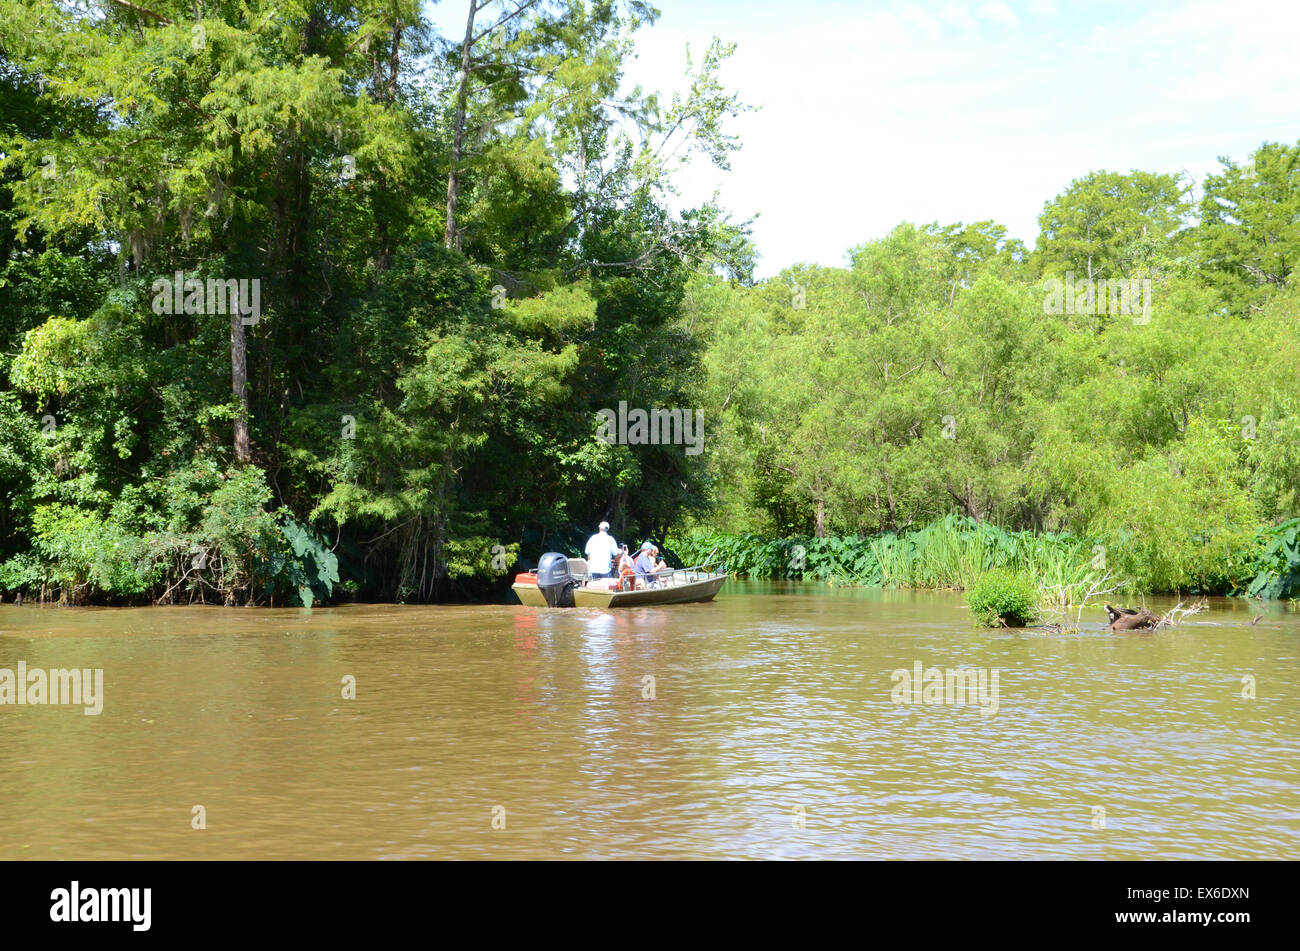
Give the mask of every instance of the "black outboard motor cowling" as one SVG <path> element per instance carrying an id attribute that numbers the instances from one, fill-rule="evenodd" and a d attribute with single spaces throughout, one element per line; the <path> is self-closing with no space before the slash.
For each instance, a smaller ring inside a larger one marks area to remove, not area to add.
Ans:
<path id="1" fill-rule="evenodd" d="M 578 584 L 569 571 L 568 558 L 560 553 L 551 552 L 543 555 L 539 561 L 536 573 L 538 585 L 549 607 L 574 607 L 573 590 Z"/>

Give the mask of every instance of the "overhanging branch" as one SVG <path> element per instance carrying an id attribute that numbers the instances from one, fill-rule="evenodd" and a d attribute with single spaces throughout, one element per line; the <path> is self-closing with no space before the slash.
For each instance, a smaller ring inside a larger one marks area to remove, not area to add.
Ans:
<path id="1" fill-rule="evenodd" d="M 110 0 L 111 3 L 139 14 L 151 18 L 157 22 L 169 25 L 173 25 L 173 21 L 166 16 L 133 3 L 128 0 Z"/>

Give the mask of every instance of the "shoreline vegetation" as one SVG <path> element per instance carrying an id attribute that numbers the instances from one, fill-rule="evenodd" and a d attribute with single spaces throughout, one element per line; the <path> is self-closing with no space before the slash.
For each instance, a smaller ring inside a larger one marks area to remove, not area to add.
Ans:
<path id="1" fill-rule="evenodd" d="M 710 556 L 738 576 L 760 579 L 813 580 L 853 586 L 964 590 L 993 575 L 1028 580 L 1042 595 L 1105 582 L 1105 591 L 1127 594 L 1218 595 L 1287 600 L 1300 600 L 1300 518 L 1258 530 L 1248 546 L 1236 551 L 1220 551 L 1197 535 L 1187 538 L 1186 573 L 1176 587 L 1158 587 L 1142 583 L 1153 571 L 1130 553 L 1113 563 L 1107 553 L 1123 543 L 1103 538 L 1081 539 L 1065 533 L 1014 532 L 966 517 L 951 514 L 922 528 L 869 536 L 763 538 L 757 535 L 698 531 L 670 539 L 671 552 L 685 563 L 697 563 Z"/>
<path id="2" fill-rule="evenodd" d="M 0 51 L 0 597 L 78 604 L 208 603 L 250 605 L 491 599 L 546 550 L 576 551 L 601 519 L 624 541 L 666 540 L 687 565 L 720 548 L 733 571 L 784 578 L 800 545 L 803 577 L 922 587 L 965 586 L 1004 568 L 1058 593 L 1107 574 L 1127 592 L 1229 593 L 1288 599 L 1300 591 L 1300 287 L 1300 146 L 1270 141 L 1195 181 L 1182 172 L 1095 170 L 1046 197 L 1032 248 L 995 221 L 903 223 L 850 249 L 843 266 L 793 265 L 760 280 L 749 221 L 763 209 L 682 204 L 677 177 L 687 162 L 725 170 L 741 142 L 728 130 L 750 106 L 722 80 L 733 46 L 719 38 L 685 56 L 671 96 L 628 87 L 623 68 L 659 14 L 639 1 L 540 0 L 447 38 L 410 2 L 282 9 L 270 0 L 196 8 L 180 0 L 101 4 L 90 18 L 77 5 L 0 0 L 7 35 Z M 888 182 L 842 182 L 870 194 Z"/>

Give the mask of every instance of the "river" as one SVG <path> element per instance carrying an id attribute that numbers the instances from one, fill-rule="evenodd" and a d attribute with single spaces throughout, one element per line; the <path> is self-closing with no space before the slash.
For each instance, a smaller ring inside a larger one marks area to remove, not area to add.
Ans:
<path id="1" fill-rule="evenodd" d="M 309 610 L 197 608 L 81 609 L 0 606 L 0 668 L 102 668 L 102 713 L 71 705 L 0 705 L 0 859 L 236 858 L 1288 858 L 1300 856 L 1300 612 L 1285 604 L 1255 605 L 1222 599 L 1175 630 L 1146 635 L 1106 633 L 1100 609 L 1080 635 L 974 630 L 956 594 L 732 581 L 714 603 L 610 612 L 495 606 L 354 606 Z M 923 670 L 979 672 L 986 690 L 941 703 L 904 683 L 920 664 Z"/>

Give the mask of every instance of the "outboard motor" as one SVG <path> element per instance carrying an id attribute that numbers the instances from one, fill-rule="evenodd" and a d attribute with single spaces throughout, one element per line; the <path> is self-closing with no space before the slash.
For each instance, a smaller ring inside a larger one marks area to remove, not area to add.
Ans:
<path id="1" fill-rule="evenodd" d="M 568 558 L 563 554 L 551 552 L 543 555 L 540 560 L 536 571 L 537 583 L 549 607 L 574 607 L 573 590 L 578 584 L 570 573 Z"/>

